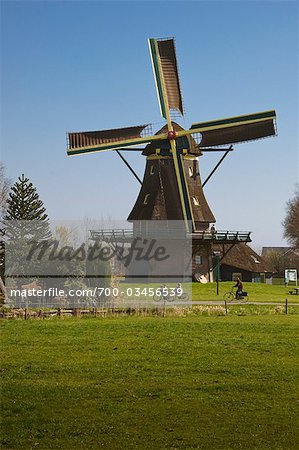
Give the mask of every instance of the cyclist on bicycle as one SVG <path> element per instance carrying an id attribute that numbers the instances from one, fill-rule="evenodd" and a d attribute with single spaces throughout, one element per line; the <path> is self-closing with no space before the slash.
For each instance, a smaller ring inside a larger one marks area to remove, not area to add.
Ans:
<path id="1" fill-rule="evenodd" d="M 164 284 L 160 286 L 160 292 L 163 299 L 163 300 L 167 300 L 168 298 L 168 288 L 166 284 Z"/>
<path id="2" fill-rule="evenodd" d="M 243 289 L 243 285 L 239 277 L 236 280 L 236 285 L 235 283 L 234 287 L 237 287 L 236 294 L 236 299 L 237 299 L 242 296 Z"/>

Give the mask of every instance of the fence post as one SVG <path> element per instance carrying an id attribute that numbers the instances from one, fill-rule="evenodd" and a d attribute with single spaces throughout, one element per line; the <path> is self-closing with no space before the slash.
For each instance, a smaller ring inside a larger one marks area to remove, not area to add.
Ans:
<path id="1" fill-rule="evenodd" d="M 226 315 L 228 315 L 227 301 L 225 300 L 224 299 L 225 307 Z"/>
<path id="2" fill-rule="evenodd" d="M 285 304 L 285 314 L 288 314 L 288 300 L 286 297 Z"/>
<path id="3" fill-rule="evenodd" d="M 164 301 L 163 312 L 162 316 L 165 317 L 166 309 L 166 298 L 164 298 Z"/>
<path id="4" fill-rule="evenodd" d="M 24 319 L 27 320 L 28 314 L 28 309 L 26 306 L 25 309 Z"/>

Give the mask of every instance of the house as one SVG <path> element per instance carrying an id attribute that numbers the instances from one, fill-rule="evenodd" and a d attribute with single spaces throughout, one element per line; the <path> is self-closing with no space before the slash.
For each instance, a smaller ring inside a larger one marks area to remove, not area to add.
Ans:
<path id="1" fill-rule="evenodd" d="M 245 243 L 240 243 L 233 246 L 227 245 L 213 245 L 213 253 L 219 253 L 220 263 L 220 281 L 232 281 L 239 277 L 242 281 L 249 282 L 264 282 L 262 283 L 272 284 L 272 271 L 271 269 L 262 256 L 258 255 L 250 246 Z M 215 280 L 216 275 L 214 269 L 213 278 Z"/>

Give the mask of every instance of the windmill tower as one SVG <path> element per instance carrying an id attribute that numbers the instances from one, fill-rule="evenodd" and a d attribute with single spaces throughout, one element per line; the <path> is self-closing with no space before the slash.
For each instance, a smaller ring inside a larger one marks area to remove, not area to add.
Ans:
<path id="1" fill-rule="evenodd" d="M 174 39 L 148 39 L 149 46 L 161 115 L 167 123 L 156 134 L 152 134 L 150 124 L 110 130 L 68 133 L 68 143 L 67 154 L 71 156 L 111 150 L 115 150 L 140 182 L 141 188 L 135 204 L 127 219 L 135 224 L 140 221 L 151 220 L 184 220 L 187 233 L 191 233 L 194 240 L 203 234 L 215 220 L 204 194 L 198 162 L 198 157 L 205 153 L 216 151 L 226 152 L 212 172 L 217 168 L 227 154 L 233 150 L 232 144 L 264 138 L 276 134 L 275 125 L 276 115 L 274 110 L 192 124 L 187 130 L 172 120 L 174 114 L 183 116 L 184 112 L 177 63 Z M 146 157 L 146 165 L 143 181 L 140 180 L 123 156 L 121 150 L 140 152 Z M 211 251 L 210 242 L 207 254 Z M 143 145 L 142 149 L 136 146 Z"/>

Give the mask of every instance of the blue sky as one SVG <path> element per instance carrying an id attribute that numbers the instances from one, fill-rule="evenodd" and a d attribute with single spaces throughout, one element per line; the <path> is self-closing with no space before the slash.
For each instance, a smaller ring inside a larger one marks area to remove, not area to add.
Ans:
<path id="1" fill-rule="evenodd" d="M 276 108 L 278 118 L 278 137 L 266 139 L 237 146 L 205 188 L 206 197 L 217 219 L 217 229 L 252 230 L 255 248 L 283 244 L 281 222 L 284 215 L 286 200 L 292 196 L 298 177 L 298 3 L 285 1 L 182 2 L 178 1 L 123 2 L 8 2 L 2 1 L 2 65 L 1 102 L 2 106 L 1 159 L 6 165 L 8 175 L 14 180 L 24 172 L 36 186 L 52 219 L 108 218 L 126 219 L 139 192 L 139 185 L 114 152 L 73 157 L 66 157 L 66 131 L 106 129 L 152 122 L 161 127 L 163 122 L 160 116 L 147 44 L 147 37 L 175 36 L 186 115 L 181 124 L 186 127 L 195 122 Z M 203 180 L 222 154 L 205 155 L 199 160 Z M 141 155 L 125 153 L 135 169 L 142 177 L 145 161 Z"/>

